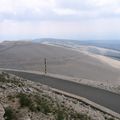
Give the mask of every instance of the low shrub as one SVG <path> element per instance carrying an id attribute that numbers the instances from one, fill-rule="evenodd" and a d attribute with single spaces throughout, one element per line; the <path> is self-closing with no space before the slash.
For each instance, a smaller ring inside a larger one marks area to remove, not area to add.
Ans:
<path id="1" fill-rule="evenodd" d="M 16 120 L 17 119 L 14 111 L 11 107 L 7 107 L 6 109 L 5 107 L 5 112 L 4 116 L 5 120 Z"/>
<path id="2" fill-rule="evenodd" d="M 19 99 L 19 100 L 21 107 L 30 107 L 32 103 L 32 101 L 28 95 L 21 93 L 17 96 Z"/>

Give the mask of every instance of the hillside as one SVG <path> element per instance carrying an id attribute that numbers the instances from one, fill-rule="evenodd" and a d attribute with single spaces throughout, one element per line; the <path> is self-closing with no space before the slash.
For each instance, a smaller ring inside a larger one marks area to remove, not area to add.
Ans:
<path id="1" fill-rule="evenodd" d="M 50 73 L 64 75 L 74 77 L 82 78 L 90 80 L 99 81 L 111 82 L 116 83 L 118 84 L 120 79 L 120 69 L 118 69 L 108 64 L 107 65 L 107 61 L 105 62 L 97 59 L 97 57 L 93 57 L 87 54 L 85 54 L 82 52 L 73 50 L 68 48 L 55 46 L 49 45 L 45 45 L 37 43 L 27 42 L 3 42 L 2 44 L 1 42 L 0 53 L 0 67 L 5 68 L 22 69 L 27 70 L 31 70 L 44 72 L 44 58 L 47 58 L 47 71 Z"/>
<path id="2" fill-rule="evenodd" d="M 28 80 L 23 79 L 13 75 L 2 72 L 0 72 L 0 120 L 119 120 L 105 113 L 101 112 L 97 110 L 78 100 L 68 97 L 55 93 L 52 89 L 47 86 L 37 83 L 32 82 Z"/>
<path id="3" fill-rule="evenodd" d="M 49 42 L 47 43 L 57 44 L 59 44 L 57 43 L 64 45 L 65 44 L 78 45 L 93 46 L 104 48 L 113 50 L 120 51 L 120 41 L 118 40 L 75 40 L 65 39 L 61 39 L 47 38 L 43 38 L 39 39 L 32 40 L 33 42 L 42 43 L 47 42 L 45 43 Z"/>

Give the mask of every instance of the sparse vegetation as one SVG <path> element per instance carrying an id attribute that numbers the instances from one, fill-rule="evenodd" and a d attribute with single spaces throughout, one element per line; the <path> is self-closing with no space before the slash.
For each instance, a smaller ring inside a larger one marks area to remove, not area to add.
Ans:
<path id="1" fill-rule="evenodd" d="M 0 73 L 0 82 L 7 83 L 11 83 L 15 84 L 15 85 L 20 87 L 24 86 L 24 83 L 17 79 L 17 81 L 15 77 L 10 78 L 9 74 L 8 74 L 4 72 L 3 71 L 1 75 Z"/>
<path id="2" fill-rule="evenodd" d="M 105 120 L 116 120 L 113 118 L 108 118 Z"/>
<path id="3" fill-rule="evenodd" d="M 0 74 L 0 82 L 6 82 L 6 80 L 4 74 L 2 74 L 4 73 Z"/>
<path id="4" fill-rule="evenodd" d="M 56 116 L 56 120 L 64 120 L 66 116 L 65 117 L 64 111 L 59 109 L 58 111 L 57 109 Z"/>
<path id="5" fill-rule="evenodd" d="M 21 93 L 18 95 L 21 107 L 29 107 L 32 103 L 31 99 L 25 94 Z"/>
<path id="6" fill-rule="evenodd" d="M 3 89 L 5 96 L 1 99 L 1 103 L 4 105 L 5 102 L 5 105 L 10 106 L 3 109 L 5 110 L 4 118 L 6 120 L 17 120 L 21 115 L 24 119 L 25 115 L 33 119 L 34 117 L 37 118 L 37 117 L 41 118 L 41 116 L 53 120 L 92 120 L 92 117 L 87 115 L 84 111 L 84 113 L 80 113 L 76 110 L 74 108 L 74 104 L 75 106 L 78 102 L 77 100 L 73 99 L 69 99 L 69 97 L 65 97 L 65 100 L 60 94 L 52 93 L 52 91 L 47 93 L 47 92 L 46 88 L 44 93 L 44 89 L 40 88 L 40 91 L 38 86 L 34 86 L 36 85 L 35 83 L 32 88 L 32 85 L 29 81 L 27 85 L 27 81 L 22 83 L 23 82 L 19 79 L 21 78 L 15 78 L 13 75 L 13 78 L 5 73 L 1 73 L 0 76 L 1 89 Z M 109 118 L 107 115 L 103 117 L 107 120 L 114 120 L 114 118 L 110 116 Z M 30 89 L 32 90 L 28 92 L 27 89 L 31 88 Z M 82 109 L 84 109 L 86 105 L 84 103 L 84 105 Z M 69 101 L 71 105 L 69 107 Z M 8 83 L 12 83 L 13 84 L 8 84 Z M 55 95 L 53 98 L 52 95 Z M 59 99 L 59 97 L 61 98 L 63 99 Z M 17 88 L 16 86 L 17 84 Z M 35 118 L 34 120 L 36 120 Z"/>
<path id="7" fill-rule="evenodd" d="M 66 109 L 64 105 L 57 105 L 59 104 L 54 101 L 54 105 L 52 99 L 50 97 L 44 96 L 33 95 L 29 95 L 22 93 L 20 93 L 20 94 L 16 96 L 19 98 L 20 106 L 23 107 L 28 107 L 30 111 L 35 112 L 41 112 L 45 114 L 46 115 L 50 114 L 49 113 L 53 115 L 54 115 L 56 120 L 68 120 L 69 117 L 69 120 L 91 120 L 90 117 L 89 117 L 86 115 L 77 113 L 67 108 Z"/>
<path id="8" fill-rule="evenodd" d="M 37 95 L 37 97 L 33 95 L 27 95 L 23 93 L 21 93 L 18 95 L 17 96 L 19 99 L 21 107 L 28 107 L 30 111 L 31 110 L 33 112 L 41 112 L 45 114 L 47 114 L 51 112 L 52 107 L 49 102 L 50 101 L 46 101 L 48 100 L 44 98 L 39 96 L 39 98 Z"/>
<path id="9" fill-rule="evenodd" d="M 14 111 L 11 107 L 7 107 L 6 109 L 5 107 L 5 112 L 4 116 L 5 120 L 16 120 L 17 119 Z"/>

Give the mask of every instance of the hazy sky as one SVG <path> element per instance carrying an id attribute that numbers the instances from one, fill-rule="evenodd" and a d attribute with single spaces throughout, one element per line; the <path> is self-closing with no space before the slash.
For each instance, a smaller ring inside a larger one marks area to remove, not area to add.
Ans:
<path id="1" fill-rule="evenodd" d="M 79 39 L 83 40 L 96 39 L 100 40 L 101 39 L 112 39 L 112 40 L 116 39 L 120 39 L 120 0 L 0 0 L 0 40 L 11 39 L 23 39 L 32 38 L 49 37 L 60 38 Z"/>

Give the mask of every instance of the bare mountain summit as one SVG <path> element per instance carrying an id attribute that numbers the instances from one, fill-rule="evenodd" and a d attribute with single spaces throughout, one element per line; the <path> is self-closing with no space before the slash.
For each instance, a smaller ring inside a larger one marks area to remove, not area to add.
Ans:
<path id="1" fill-rule="evenodd" d="M 64 75 L 74 77 L 87 79 L 89 80 L 110 82 L 115 83 L 119 83 L 120 79 L 120 69 L 115 68 L 106 63 L 110 61 L 108 60 L 110 59 L 104 59 L 107 60 L 106 62 L 98 60 L 97 58 L 99 57 L 94 57 L 87 54 L 84 54 L 84 52 L 81 52 L 81 48 L 79 51 L 71 50 L 73 49 L 57 46 L 49 45 L 45 45 L 37 43 L 27 42 L 4 42 L 0 44 L 0 67 L 3 68 L 22 69 L 27 70 L 31 70 L 44 72 L 44 58 L 47 58 L 47 72 L 51 73 L 56 74 Z"/>

